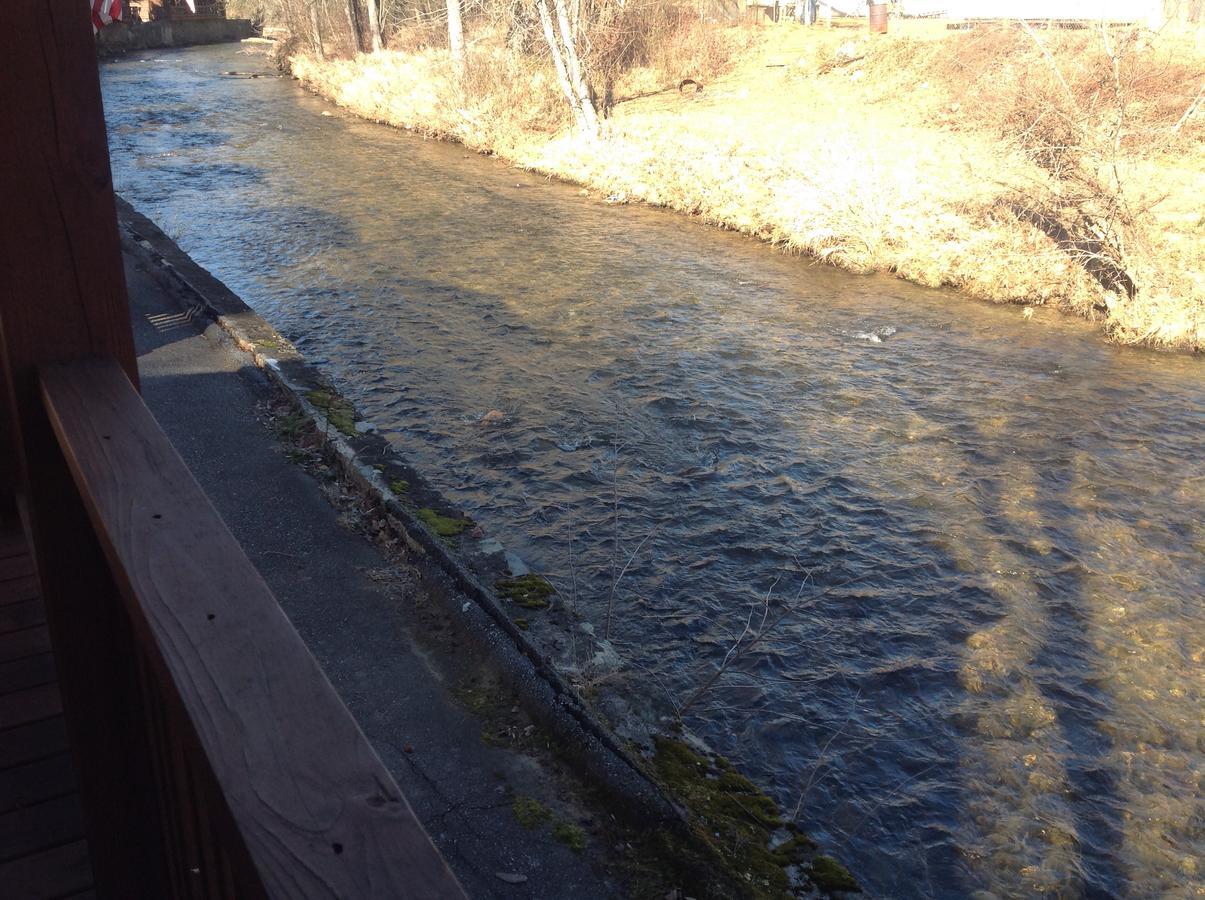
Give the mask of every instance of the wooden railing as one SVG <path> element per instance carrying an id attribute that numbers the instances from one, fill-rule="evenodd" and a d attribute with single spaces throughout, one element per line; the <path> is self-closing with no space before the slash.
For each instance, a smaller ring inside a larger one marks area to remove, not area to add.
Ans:
<path id="1" fill-rule="evenodd" d="M 61 491 L 55 511 L 42 510 L 42 534 L 74 539 L 69 547 L 40 546 L 39 564 L 69 568 L 48 573 L 47 609 L 81 784 L 99 893 L 112 897 L 462 898 L 462 891 L 389 775 L 266 586 L 161 430 L 117 361 L 87 360 L 41 366 L 38 373 L 41 399 L 75 491 Z"/>
<path id="2" fill-rule="evenodd" d="M 256 572 L 136 393 L 138 373 L 114 204 L 92 24 L 85 4 L 33 0 L 0 33 L 0 58 L 16 89 L 0 93 L 0 112 L 12 128 L 0 185 L 0 501 L 17 500 L 38 573 L 98 896 L 121 900 L 175 897 L 462 897 L 462 891 L 389 775 Z"/>

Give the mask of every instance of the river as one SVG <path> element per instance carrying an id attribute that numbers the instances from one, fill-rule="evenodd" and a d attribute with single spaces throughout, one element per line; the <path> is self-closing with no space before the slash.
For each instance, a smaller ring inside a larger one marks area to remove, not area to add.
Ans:
<path id="1" fill-rule="evenodd" d="M 436 486 L 554 582 L 599 636 L 611 606 L 616 672 L 586 672 L 630 701 L 629 715 L 658 716 L 698 691 L 743 632 L 771 611 L 765 631 L 686 712 L 687 725 L 763 785 L 878 896 L 1201 896 L 1205 885 L 1205 369 L 1201 359 L 1108 346 L 1083 323 L 979 303 L 883 277 L 854 277 L 657 209 L 615 205 L 452 146 L 351 118 L 285 79 L 226 77 L 226 70 L 268 72 L 262 55 L 229 45 L 130 56 L 101 68 L 117 190 L 299 346 Z M 497 409 L 506 419 L 484 428 L 481 417 Z"/>

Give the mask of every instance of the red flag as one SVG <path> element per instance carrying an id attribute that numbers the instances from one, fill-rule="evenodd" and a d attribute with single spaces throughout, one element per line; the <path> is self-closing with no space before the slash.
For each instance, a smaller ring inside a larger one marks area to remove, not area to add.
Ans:
<path id="1" fill-rule="evenodd" d="M 121 19 L 122 11 L 121 0 L 90 0 L 90 7 L 94 33 L 106 25 Z"/>

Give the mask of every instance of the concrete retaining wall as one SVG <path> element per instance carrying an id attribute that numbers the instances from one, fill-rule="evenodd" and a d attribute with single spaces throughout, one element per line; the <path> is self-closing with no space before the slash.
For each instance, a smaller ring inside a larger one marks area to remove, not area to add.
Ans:
<path id="1" fill-rule="evenodd" d="M 163 48 L 236 41 L 253 36 L 252 22 L 244 19 L 188 19 L 180 20 L 118 22 L 103 28 L 97 35 L 97 49 L 101 56 L 112 55 L 134 50 Z"/>

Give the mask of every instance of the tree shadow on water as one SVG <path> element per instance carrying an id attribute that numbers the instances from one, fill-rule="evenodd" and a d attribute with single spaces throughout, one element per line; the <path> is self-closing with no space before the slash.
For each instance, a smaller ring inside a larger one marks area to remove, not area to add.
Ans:
<path id="1" fill-rule="evenodd" d="M 1119 778 L 1110 761 L 1114 748 L 1106 724 L 1114 714 L 1114 699 L 1102 691 L 1102 660 L 1092 638 L 1101 623 L 1095 620 L 1084 561 L 1092 549 L 1084 544 L 1084 517 L 1076 495 L 1075 438 L 1094 427 L 1091 404 L 1061 410 L 1053 435 L 1045 422 L 1040 445 L 1026 447 L 1024 443 L 993 461 L 991 476 L 979 480 L 978 500 L 992 559 L 1008 568 L 982 574 L 997 579 L 997 605 L 1002 607 L 994 638 L 1014 641 L 1015 647 L 1003 648 L 999 666 L 986 665 L 993 694 L 981 709 L 977 752 L 990 768 L 977 776 L 994 785 L 997 818 L 979 815 L 980 823 L 993 831 L 982 836 L 992 847 L 1011 846 L 1020 859 L 992 861 L 983 874 L 990 880 L 1017 878 L 1023 883 L 1000 885 L 1006 889 L 1088 896 L 1112 896 L 1128 883 L 1119 855 L 1124 841 Z"/>

